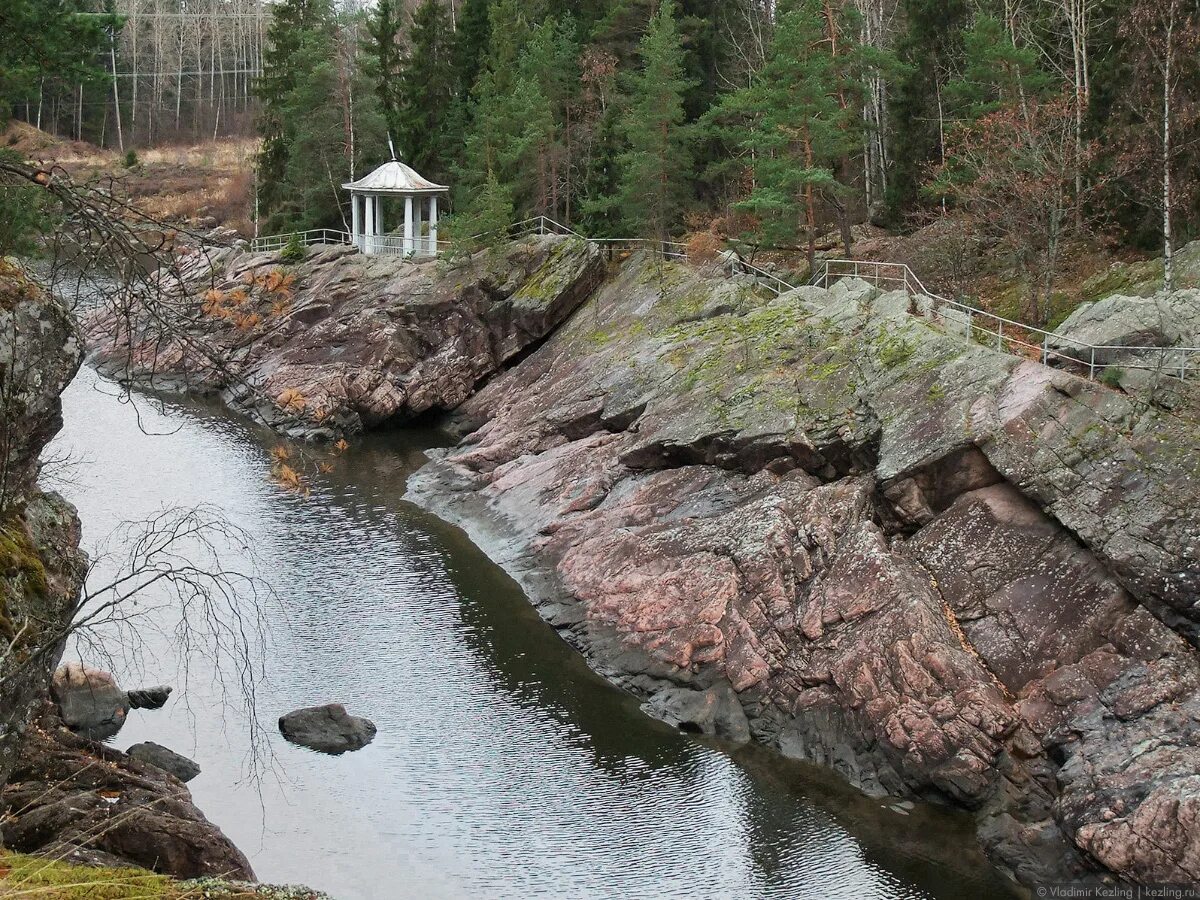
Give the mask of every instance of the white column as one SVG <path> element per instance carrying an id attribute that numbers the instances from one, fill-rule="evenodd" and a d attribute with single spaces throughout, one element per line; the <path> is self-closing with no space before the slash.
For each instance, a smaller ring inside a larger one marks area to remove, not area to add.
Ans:
<path id="1" fill-rule="evenodd" d="M 422 225 L 423 223 L 422 202 L 422 198 L 416 197 L 413 203 L 413 247 L 412 251 L 413 255 L 420 255 L 423 251 Z"/>
<path id="2" fill-rule="evenodd" d="M 431 195 L 429 199 L 429 233 L 428 237 L 430 254 L 436 255 L 438 251 L 437 242 L 438 206 L 438 200 L 437 195 Z"/>
<path id="3" fill-rule="evenodd" d="M 361 224 L 359 203 L 361 198 L 356 194 L 351 192 L 352 222 L 352 244 L 361 250 L 360 232 Z"/>
<path id="4" fill-rule="evenodd" d="M 364 204 L 363 241 L 363 253 L 369 255 L 373 254 L 375 249 L 373 237 L 375 232 L 375 197 L 371 195 L 366 195 L 363 199 Z"/>
<path id="5" fill-rule="evenodd" d="M 404 230 L 403 247 L 405 255 L 411 255 L 414 249 L 413 238 L 413 198 L 410 194 L 405 197 L 405 215 Z"/>
<path id="6" fill-rule="evenodd" d="M 374 201 L 375 211 L 375 234 L 382 235 L 386 233 L 384 225 L 383 204 L 383 196 L 376 196 Z"/>

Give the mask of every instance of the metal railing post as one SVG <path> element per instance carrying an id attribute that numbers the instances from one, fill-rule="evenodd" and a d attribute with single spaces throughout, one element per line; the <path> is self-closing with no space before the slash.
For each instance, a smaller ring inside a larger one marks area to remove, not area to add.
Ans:
<path id="1" fill-rule="evenodd" d="M 1094 380 L 1096 367 L 1096 348 L 1092 345 L 1090 349 L 1089 374 L 1089 380 Z"/>
<path id="2" fill-rule="evenodd" d="M 1046 365 L 1048 361 L 1048 347 L 1047 343 L 1048 339 L 1048 334 L 1043 339 L 1042 345 L 1041 364 Z"/>
<path id="3" fill-rule="evenodd" d="M 1003 352 L 1003 320 L 998 321 L 997 340 L 997 349 Z"/>

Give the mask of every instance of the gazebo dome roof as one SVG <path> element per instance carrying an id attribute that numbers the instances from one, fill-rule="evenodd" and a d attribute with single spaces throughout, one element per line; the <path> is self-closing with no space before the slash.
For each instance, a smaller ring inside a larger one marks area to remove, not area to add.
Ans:
<path id="1" fill-rule="evenodd" d="M 445 192 L 449 190 L 448 186 L 435 183 L 426 179 L 405 163 L 393 159 L 383 164 L 367 175 L 355 181 L 341 185 L 345 189 L 358 193 L 429 194 Z"/>

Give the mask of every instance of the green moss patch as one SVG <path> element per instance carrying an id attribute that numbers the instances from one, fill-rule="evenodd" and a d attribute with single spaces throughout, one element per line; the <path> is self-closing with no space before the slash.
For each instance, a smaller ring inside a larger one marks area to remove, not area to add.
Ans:
<path id="1" fill-rule="evenodd" d="M 96 868 L 51 861 L 43 858 L 16 854 L 0 853 L 0 897 L 44 897 L 59 900 L 151 900 L 158 898 L 181 900 L 186 895 L 179 885 L 167 877 L 136 868 Z"/>

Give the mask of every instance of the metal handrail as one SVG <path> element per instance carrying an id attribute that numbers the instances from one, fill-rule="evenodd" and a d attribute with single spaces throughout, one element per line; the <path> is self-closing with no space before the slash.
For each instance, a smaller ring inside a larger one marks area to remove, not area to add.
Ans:
<path id="1" fill-rule="evenodd" d="M 1038 361 L 1047 366 L 1052 358 L 1087 366 L 1090 380 L 1107 367 L 1156 371 L 1185 380 L 1192 371 L 1200 371 L 1200 365 L 1191 365 L 1191 358 L 1200 354 L 1200 347 L 1137 347 L 1122 345 L 1096 345 L 998 315 L 929 291 L 906 263 L 869 260 L 824 259 L 808 284 L 828 289 L 838 278 L 852 277 L 873 282 L 877 287 L 887 283 L 930 302 L 927 310 L 910 315 L 937 320 L 947 308 L 964 315 L 964 334 L 968 341 L 976 342 L 976 331 L 995 338 L 995 350 L 1013 353 L 1017 347 L 1037 353 Z M 684 243 L 643 238 L 590 238 L 549 217 L 540 214 L 515 223 L 502 230 L 508 237 L 554 234 L 575 237 L 607 250 L 647 250 L 667 258 L 688 260 L 688 247 Z M 335 229 L 316 229 L 257 238 L 250 245 L 255 252 L 282 249 L 297 235 L 304 245 L 353 243 L 350 233 Z M 778 296 L 798 288 L 784 279 L 744 260 L 727 250 L 724 255 L 731 275 L 749 275 Z M 1108 362 L 1097 358 L 1097 353 L 1159 354 L 1157 366 L 1128 361 Z M 377 235 L 372 238 L 389 248 L 403 247 L 401 235 Z M 1064 344 L 1081 353 L 1077 356 L 1051 346 L 1052 338 L 1056 344 Z M 437 241 L 436 254 L 451 245 L 449 241 Z M 1179 354 L 1179 362 L 1166 365 L 1169 354 Z M 474 237 L 478 238 L 493 233 L 489 231 Z M 429 242 L 421 241 L 423 252 Z M 415 255 L 429 257 L 427 251 Z"/>
<path id="2" fill-rule="evenodd" d="M 281 249 L 289 244 L 294 238 L 298 239 L 303 246 L 309 246 L 323 244 L 351 244 L 351 237 L 349 233 L 336 229 L 319 228 L 302 231 L 256 237 L 250 242 L 250 247 L 253 252 L 262 252 Z"/>
<path id="3" fill-rule="evenodd" d="M 1107 368 L 1135 369 L 1158 372 L 1186 380 L 1191 369 L 1200 370 L 1190 364 L 1190 358 L 1200 354 L 1200 348 L 1186 347 L 1157 347 L 1118 345 L 1094 345 L 1084 341 L 1004 317 L 929 291 L 907 264 L 866 260 L 828 259 L 823 261 L 820 271 L 810 283 L 828 288 L 832 279 L 851 277 L 874 282 L 877 287 L 881 282 L 896 283 L 911 295 L 929 298 L 936 306 L 930 310 L 936 313 L 944 306 L 953 309 L 966 316 L 965 327 L 967 339 L 974 340 L 974 329 L 996 337 L 998 351 L 1010 350 L 1012 345 L 1039 350 L 1041 364 L 1047 364 L 1053 358 L 1087 366 L 1089 378 L 1094 379 L 1097 373 Z M 1096 358 L 1098 353 L 1159 354 L 1158 364 L 1144 364 L 1129 361 L 1109 362 Z M 1050 347 L 1052 339 L 1055 344 L 1066 344 L 1081 352 L 1085 358 Z M 1020 339 L 1021 332 L 1040 337 L 1040 344 Z M 1167 356 L 1178 354 L 1179 362 L 1166 365 Z M 885 269 L 899 271 L 899 275 L 882 274 Z M 848 271 L 831 271 L 831 267 L 845 267 Z M 991 330 L 981 323 L 995 323 Z M 1009 327 L 1009 334 L 1005 335 L 1005 326 Z"/>

